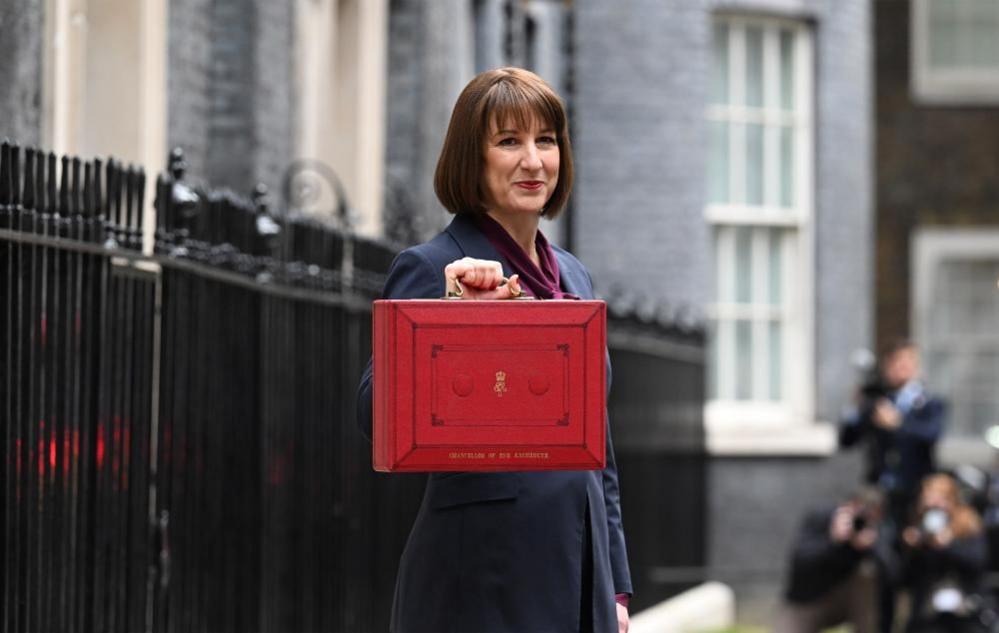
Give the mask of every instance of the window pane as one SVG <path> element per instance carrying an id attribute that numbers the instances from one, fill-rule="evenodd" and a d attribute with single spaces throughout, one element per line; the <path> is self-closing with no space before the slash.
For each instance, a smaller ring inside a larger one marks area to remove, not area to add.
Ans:
<path id="1" fill-rule="evenodd" d="M 991 69 L 999 65 L 999 45 L 996 35 L 999 30 L 999 3 L 994 0 L 933 0 L 927 3 L 929 10 L 929 63 L 936 68 L 972 68 Z"/>
<path id="2" fill-rule="evenodd" d="M 771 230 L 769 238 L 769 250 L 768 254 L 769 266 L 769 303 L 773 306 L 780 306 L 783 299 L 782 279 L 783 275 L 783 267 L 781 241 L 781 232 L 778 230 Z"/>
<path id="3" fill-rule="evenodd" d="M 999 382 L 999 312 L 999 258 L 983 259 L 963 259 L 953 256 L 943 260 L 931 274 L 934 301 L 925 307 L 930 311 L 924 316 L 927 333 L 925 363 L 927 380 L 948 399 L 952 407 L 949 423 L 955 435 L 978 437 L 989 426 L 999 423 L 999 390 L 995 389 Z"/>
<path id="4" fill-rule="evenodd" d="M 746 203 L 750 205 L 763 205 L 764 184 L 763 175 L 764 159 L 763 124 L 746 124 Z"/>
<path id="5" fill-rule="evenodd" d="M 961 59 L 961 65 L 978 68 L 989 68 L 995 66 L 995 59 L 994 55 L 997 23 L 995 8 L 997 4 L 996 0 L 968 0 L 962 5 L 960 28 L 962 35 L 961 39 L 964 43 Z"/>
<path id="6" fill-rule="evenodd" d="M 999 55 L 997 45 L 997 34 L 999 34 L 999 12 L 997 8 L 999 4 L 996 0 L 972 0 L 967 9 L 966 23 L 968 31 L 968 42 L 966 64 L 971 67 L 986 68 L 993 68 L 999 65 Z"/>
<path id="7" fill-rule="evenodd" d="M 752 392 L 752 353 L 751 322 L 747 320 L 736 320 L 736 400 L 750 400 Z"/>
<path id="8" fill-rule="evenodd" d="M 707 121 L 709 151 L 706 184 L 709 202 L 728 206 L 723 212 L 739 219 L 729 224 L 713 225 L 715 251 L 713 319 L 709 326 L 707 388 L 712 400 L 784 402 L 795 396 L 786 392 L 784 381 L 790 372 L 784 365 L 784 356 L 802 333 L 788 325 L 787 317 L 799 274 L 793 265 L 797 229 L 754 223 L 764 205 L 793 209 L 800 199 L 796 187 L 796 162 L 808 157 L 798 155 L 796 143 L 803 139 L 808 117 L 797 117 L 799 80 L 805 80 L 796 51 L 808 33 L 786 23 L 720 19 L 714 24 L 710 98 L 712 106 L 744 106 L 749 109 L 712 107 Z M 735 76 L 729 57 L 738 63 L 739 76 Z"/>
<path id="9" fill-rule="evenodd" d="M 793 129 L 789 126 L 782 126 L 780 132 L 780 157 L 779 161 L 780 167 L 780 203 L 783 208 L 792 208 L 795 204 L 794 185 L 794 136 Z"/>
<path id="10" fill-rule="evenodd" d="M 763 107 L 763 30 L 758 27 L 747 27 L 746 32 L 746 105 L 753 107 Z"/>
<path id="11" fill-rule="evenodd" d="M 735 231 L 735 280 L 736 302 L 741 303 L 752 303 L 752 273 L 751 230 L 744 227 L 737 227 Z"/>
<path id="12" fill-rule="evenodd" d="M 954 0 L 933 0 L 927 3 L 930 11 L 929 16 L 930 44 L 929 59 L 931 66 L 944 67 L 957 65 L 958 57 L 957 25 L 956 6 Z"/>
<path id="13" fill-rule="evenodd" d="M 722 23 L 714 25 L 713 42 L 713 58 L 712 81 L 711 102 L 715 104 L 729 104 L 728 84 L 729 80 L 729 42 L 728 38 L 729 30 L 727 24 Z"/>
<path id="14" fill-rule="evenodd" d="M 725 122 L 713 121 L 709 124 L 710 143 L 709 158 L 709 200 L 713 203 L 723 203 L 730 202 L 729 181 L 729 124 Z"/>
<path id="15" fill-rule="evenodd" d="M 794 91 L 794 63 L 793 48 L 794 36 L 792 32 L 787 30 L 781 30 L 780 35 L 780 62 L 781 66 L 780 70 L 781 102 L 782 108 L 789 111 L 793 110 L 795 106 Z"/>
<path id="16" fill-rule="evenodd" d="M 783 328 L 780 321 L 770 321 L 769 327 L 769 399 L 776 401 L 781 400 L 783 396 L 782 375 Z"/>

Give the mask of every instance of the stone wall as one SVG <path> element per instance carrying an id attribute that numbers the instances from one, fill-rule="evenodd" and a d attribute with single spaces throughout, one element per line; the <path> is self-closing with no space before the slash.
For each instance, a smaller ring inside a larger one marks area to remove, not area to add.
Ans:
<path id="1" fill-rule="evenodd" d="M 0 58 L 0 139 L 7 138 L 25 145 L 39 144 L 42 140 L 42 101 L 44 26 L 44 0 L 0 0 L 0 38 L 4 51 Z"/>

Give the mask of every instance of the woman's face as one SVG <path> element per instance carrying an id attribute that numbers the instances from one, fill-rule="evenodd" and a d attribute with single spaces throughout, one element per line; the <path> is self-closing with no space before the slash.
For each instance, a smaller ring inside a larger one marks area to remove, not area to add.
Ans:
<path id="1" fill-rule="evenodd" d="M 507 214 L 536 214 L 541 211 L 553 193 L 558 182 L 560 153 L 555 130 L 550 129 L 539 117 L 531 117 L 529 126 L 522 128 L 511 118 L 500 123 L 495 121 L 490 128 L 485 143 L 484 170 L 483 178 L 487 210 Z"/>

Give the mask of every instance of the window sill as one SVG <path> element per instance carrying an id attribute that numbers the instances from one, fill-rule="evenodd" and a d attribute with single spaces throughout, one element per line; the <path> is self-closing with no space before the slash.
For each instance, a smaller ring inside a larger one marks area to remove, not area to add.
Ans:
<path id="1" fill-rule="evenodd" d="M 995 468 L 997 461 L 997 451 L 993 448 L 981 437 L 965 436 L 945 437 L 937 444 L 936 455 L 937 466 L 941 468 L 953 468 L 963 465 L 968 465 L 987 470 Z"/>
<path id="2" fill-rule="evenodd" d="M 824 457 L 834 454 L 837 449 L 837 439 L 835 425 L 826 422 L 762 423 L 747 424 L 729 420 L 709 419 L 705 420 L 707 454 L 715 456 L 743 456 L 747 457 L 786 456 Z"/>

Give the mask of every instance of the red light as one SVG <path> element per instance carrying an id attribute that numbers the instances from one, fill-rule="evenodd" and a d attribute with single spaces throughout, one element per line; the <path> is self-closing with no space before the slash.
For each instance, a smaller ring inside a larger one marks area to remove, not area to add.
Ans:
<path id="1" fill-rule="evenodd" d="M 40 419 L 39 426 L 39 436 L 37 448 L 38 466 L 38 474 L 40 479 L 43 479 L 45 474 L 45 460 L 46 450 L 45 442 L 45 421 Z"/>
<path id="2" fill-rule="evenodd" d="M 105 442 L 104 437 L 103 424 L 99 423 L 97 430 L 97 438 L 96 451 L 97 467 L 102 469 L 105 456 Z"/>
<path id="3" fill-rule="evenodd" d="M 112 442 L 112 475 L 113 489 L 118 490 L 118 476 L 120 471 L 121 459 L 121 418 L 116 415 L 113 419 Z"/>
<path id="4" fill-rule="evenodd" d="M 65 478 L 68 475 L 70 463 L 70 459 L 72 444 L 72 436 L 69 429 L 65 429 L 63 439 L 63 473 Z"/>
<path id="5" fill-rule="evenodd" d="M 131 451 L 131 420 L 125 419 L 123 453 L 124 467 L 122 473 L 122 484 L 123 490 L 127 490 L 129 483 L 129 468 Z"/>

